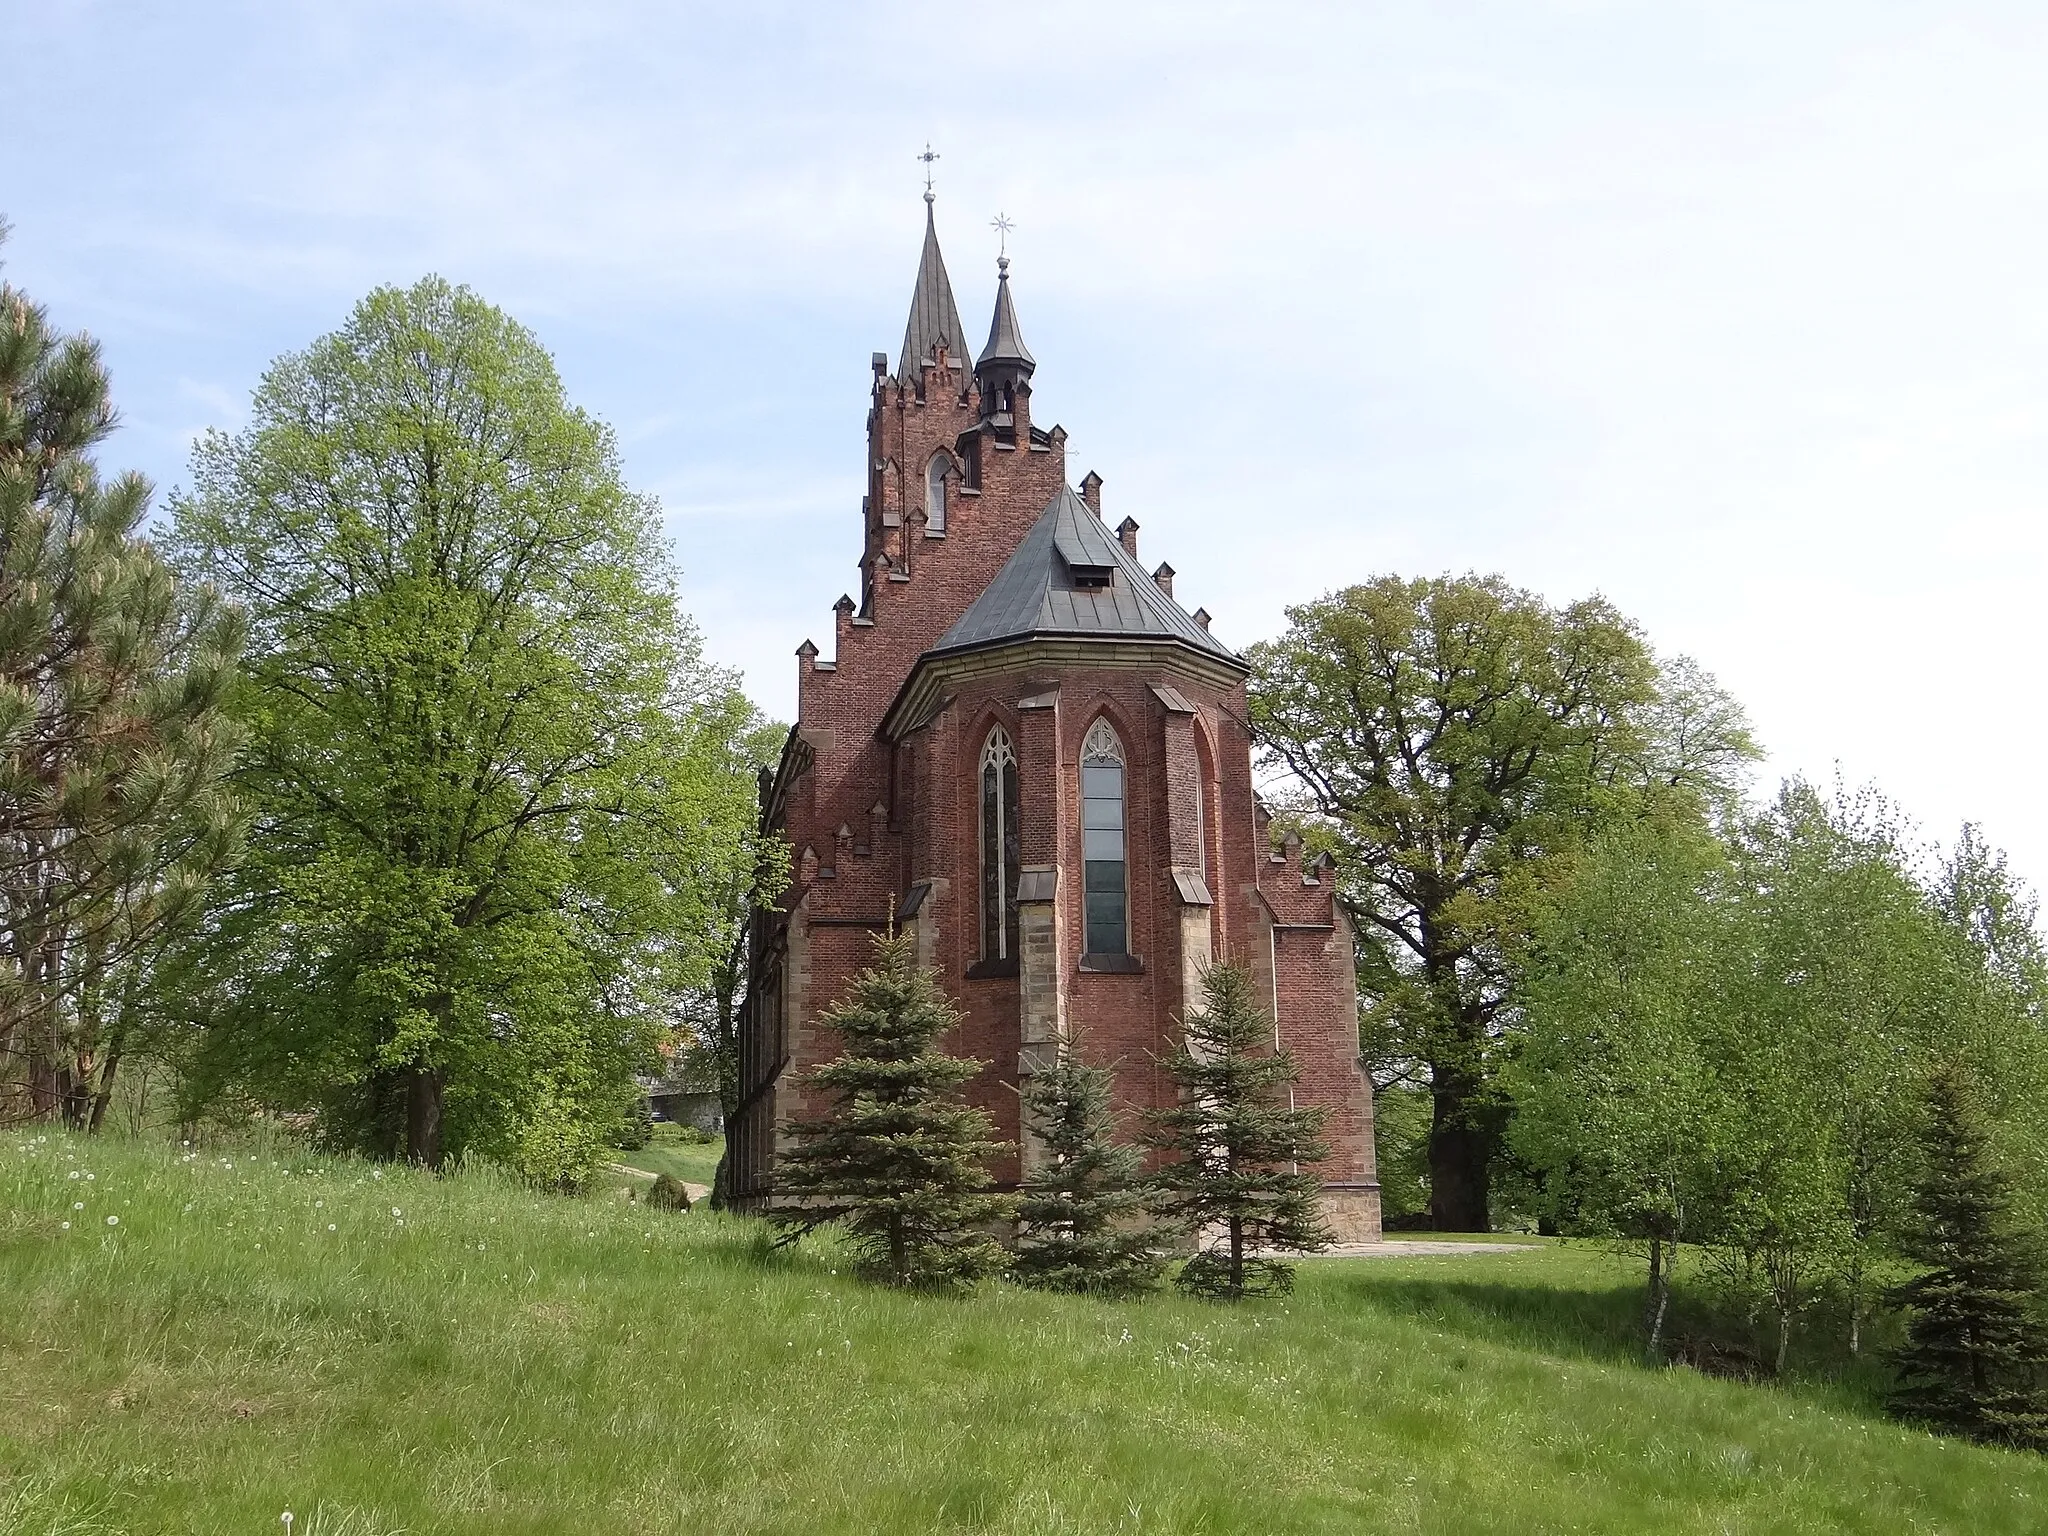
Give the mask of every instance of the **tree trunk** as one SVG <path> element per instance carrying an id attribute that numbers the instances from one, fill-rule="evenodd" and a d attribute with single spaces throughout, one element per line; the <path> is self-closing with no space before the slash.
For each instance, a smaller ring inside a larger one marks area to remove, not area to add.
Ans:
<path id="1" fill-rule="evenodd" d="M 1646 1304 L 1646 1360 L 1653 1365 L 1660 1360 L 1662 1330 L 1668 1308 L 1672 1256 L 1668 1254 L 1663 1240 L 1659 1235 L 1650 1238 L 1650 1259 L 1649 1292 Z"/>
<path id="2" fill-rule="evenodd" d="M 1492 1137 L 1488 1128 L 1476 1123 L 1471 1093 L 1449 1073 L 1437 1073 L 1438 1085 L 1433 1094 L 1433 1120 L 1427 1144 L 1431 1183 L 1430 1214 L 1434 1231 L 1483 1233 L 1491 1230 L 1489 1185 Z"/>
<path id="3" fill-rule="evenodd" d="M 406 1069 L 406 1155 L 408 1160 L 438 1171 L 443 1164 L 443 1102 L 446 1074 L 438 1069 L 414 1066 Z"/>
<path id="4" fill-rule="evenodd" d="M 1243 1263 L 1244 1231 L 1242 1219 L 1234 1214 L 1229 1221 L 1231 1294 L 1234 1299 L 1244 1295 L 1244 1274 Z"/>
<path id="5" fill-rule="evenodd" d="M 89 1133 L 96 1134 L 101 1130 L 111 1097 L 116 1074 L 121 1058 L 121 1051 L 119 1045 L 111 1045 L 99 1072 L 97 1089 L 94 1094 L 87 1129 Z"/>

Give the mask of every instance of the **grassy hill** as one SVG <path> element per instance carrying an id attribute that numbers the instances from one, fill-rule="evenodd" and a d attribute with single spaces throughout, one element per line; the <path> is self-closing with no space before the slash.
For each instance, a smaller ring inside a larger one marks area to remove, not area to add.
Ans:
<path id="1" fill-rule="evenodd" d="M 1604 1254 L 1575 1249 L 1423 1260 L 1318 1261 L 1292 1300 L 1231 1310 L 1172 1299 L 1108 1305 L 995 1289 L 968 1303 L 883 1294 L 839 1274 L 829 1245 L 776 1254 L 748 1222 L 650 1212 L 615 1192 L 581 1201 L 536 1196 L 486 1172 L 438 1180 L 275 1148 L 206 1151 L 11 1134 L 0 1148 L 0 1533 L 275 1533 L 290 1508 L 296 1536 L 660 1532 L 1578 1532 L 2037 1531 L 2048 1527 L 2048 1460 L 1971 1448 L 1892 1427 L 1840 1389 L 1757 1388 L 1629 1363 L 1636 1274 Z"/>

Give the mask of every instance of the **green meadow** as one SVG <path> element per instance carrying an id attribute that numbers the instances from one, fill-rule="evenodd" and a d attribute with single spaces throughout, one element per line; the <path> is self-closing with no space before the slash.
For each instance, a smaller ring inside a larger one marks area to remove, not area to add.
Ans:
<path id="1" fill-rule="evenodd" d="M 1619 1256 L 1575 1246 L 1437 1259 L 1311 1261 L 1292 1299 L 1230 1309 L 1168 1297 L 1113 1305 L 993 1288 L 966 1302 L 885 1293 L 849 1279 L 829 1242 L 776 1251 L 757 1223 L 650 1211 L 616 1187 L 579 1200 L 538 1195 L 488 1170 L 434 1176 L 312 1156 L 290 1144 L 195 1147 L 17 1133 L 0 1140 L 0 1534 L 277 1533 L 289 1509 L 293 1536 L 689 1532 L 2033 1532 L 2048 1527 L 2048 1460 L 1940 1440 L 1887 1423 L 1856 1384 L 1749 1385 L 1636 1364 L 1631 1326 L 1640 1274 Z"/>

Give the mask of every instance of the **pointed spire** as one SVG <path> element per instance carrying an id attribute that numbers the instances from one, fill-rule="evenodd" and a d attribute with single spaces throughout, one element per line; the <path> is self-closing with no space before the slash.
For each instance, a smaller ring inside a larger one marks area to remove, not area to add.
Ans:
<path id="1" fill-rule="evenodd" d="M 1009 257 L 999 257 L 999 287 L 988 340 L 975 366 L 977 374 L 993 364 L 1011 365 L 1022 378 L 1028 378 L 1035 369 L 1035 360 L 1024 344 L 1009 287 Z"/>
<path id="2" fill-rule="evenodd" d="M 921 368 L 935 359 L 937 345 L 943 341 L 947 352 L 964 372 L 970 367 L 965 332 L 936 235 L 932 192 L 926 190 L 927 226 L 903 344 L 898 360 L 896 377 L 905 384 L 919 384 Z"/>

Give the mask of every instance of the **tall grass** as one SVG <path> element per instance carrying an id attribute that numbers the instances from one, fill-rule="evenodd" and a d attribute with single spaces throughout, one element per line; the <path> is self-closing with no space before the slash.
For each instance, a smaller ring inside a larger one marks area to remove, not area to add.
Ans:
<path id="1" fill-rule="evenodd" d="M 2048 1462 L 1929 1438 L 1888 1424 L 1839 1391 L 1752 1387 L 1635 1366 L 1625 1326 L 1638 1278 L 1607 1254 L 1572 1249 L 1406 1261 L 1317 1261 L 1287 1303 L 1227 1309 L 1173 1298 L 1105 1304 L 994 1288 L 964 1303 L 886 1293 L 851 1282 L 828 1242 L 779 1252 L 751 1222 L 649 1211 L 615 1192 L 581 1201 L 536 1195 L 484 1169 L 443 1178 L 309 1156 L 285 1142 L 237 1151 L 37 1135 L 0 1137 L 0 1533 L 276 1533 L 292 1509 L 295 1536 L 419 1533 L 1511 1531 L 2038 1531 L 2047 1526 Z"/>

